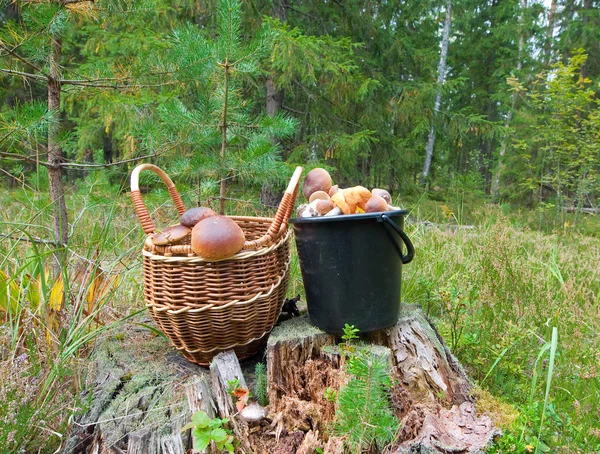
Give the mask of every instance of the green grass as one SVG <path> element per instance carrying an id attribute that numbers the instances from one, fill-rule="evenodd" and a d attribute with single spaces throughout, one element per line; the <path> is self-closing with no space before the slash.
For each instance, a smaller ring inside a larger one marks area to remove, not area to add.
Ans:
<path id="1" fill-rule="evenodd" d="M 597 217 L 558 213 L 553 207 L 530 211 L 504 206 L 486 206 L 477 198 L 457 192 L 445 194 L 445 203 L 424 197 L 396 202 L 411 210 L 406 228 L 416 248 L 415 260 L 403 269 L 403 300 L 420 303 L 437 324 L 446 341 L 488 398 L 486 408 L 507 410 L 505 436 L 497 442 L 493 452 L 523 452 L 528 444 L 541 451 L 550 446 L 552 452 L 576 453 L 600 452 L 600 237 Z M 46 332 L 52 318 L 44 304 L 35 310 L 24 296 L 28 275 L 49 263 L 52 247 L 18 240 L 29 237 L 51 239 L 49 201 L 45 195 L 21 190 L 0 190 L 4 203 L 0 218 L 0 245 L 0 268 L 19 289 L 19 311 L 0 318 L 0 416 L 0 446 L 25 446 L 28 451 L 53 452 L 60 444 L 72 415 L 80 406 L 76 397 L 85 385 L 82 378 L 87 367 L 86 355 L 94 338 L 128 315 L 143 309 L 140 250 L 143 234 L 127 193 L 107 188 L 106 180 L 100 178 L 70 189 L 67 200 L 73 224 L 66 287 L 69 321 L 63 330 L 54 333 L 49 347 Z M 144 196 L 157 227 L 178 222 L 165 190 L 159 187 Z M 92 312 L 83 312 L 94 274 L 88 271 L 101 269 L 109 276 L 120 274 L 120 282 L 93 305 Z M 243 215 L 272 215 L 273 210 L 264 209 L 250 197 L 249 202 L 229 201 L 228 213 Z M 293 252 L 289 296 L 303 293 L 299 264 Z M 475 225 L 474 229 L 444 229 L 423 222 Z M 42 301 L 48 302 L 54 284 L 50 279 L 41 286 Z M 183 199 L 189 207 L 197 202 L 197 192 L 184 190 Z M 246 198 L 241 190 L 234 198 Z"/>
<path id="2" fill-rule="evenodd" d="M 548 446 L 555 452 L 600 452 L 600 382 L 598 378 L 600 362 L 600 239 L 572 231 L 549 233 L 513 226 L 527 215 L 505 216 L 503 207 L 478 207 L 482 214 L 469 215 L 484 221 L 473 229 L 446 230 L 428 227 L 418 221 L 407 228 L 417 250 L 415 260 L 403 270 L 403 297 L 404 301 L 419 302 L 436 322 L 446 341 L 479 385 L 501 400 L 515 406 L 520 415 L 494 449 L 498 452 L 524 452 L 526 444 L 541 452 Z"/>

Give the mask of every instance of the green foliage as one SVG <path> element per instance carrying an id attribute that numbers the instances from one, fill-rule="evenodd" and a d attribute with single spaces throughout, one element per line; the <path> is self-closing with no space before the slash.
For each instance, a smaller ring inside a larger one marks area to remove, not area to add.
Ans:
<path id="1" fill-rule="evenodd" d="M 224 419 L 216 418 L 210 419 L 206 412 L 201 410 L 192 415 L 192 421 L 183 427 L 182 431 L 192 429 L 192 434 L 194 441 L 194 449 L 201 451 L 207 448 L 213 441 L 217 449 L 221 451 L 225 450 L 230 453 L 234 453 L 233 438 L 230 430 L 226 429 L 226 425 L 229 421 L 228 417 Z"/>
<path id="2" fill-rule="evenodd" d="M 355 345 L 354 347 L 355 340 L 359 339 L 358 332 L 359 334 L 359 329 L 354 326 L 355 325 L 350 325 L 346 323 L 343 329 L 344 333 L 342 337 L 343 342 L 338 345 L 347 353 L 351 353 L 355 352 Z"/>
<path id="3" fill-rule="evenodd" d="M 388 358 L 375 355 L 365 350 L 359 350 L 351 354 L 346 364 L 346 370 L 350 377 L 349 382 L 338 391 L 337 406 L 334 425 L 335 433 L 345 437 L 346 452 L 359 453 L 366 451 L 373 452 L 381 452 L 393 439 L 398 428 L 398 422 L 390 407 L 389 394 L 391 382 Z"/>
<path id="4" fill-rule="evenodd" d="M 598 321 L 588 314 L 595 313 L 596 299 L 600 286 L 593 258 L 600 248 L 597 238 L 583 235 L 579 231 L 547 228 L 545 233 L 530 229 L 526 213 L 509 212 L 509 217 L 504 216 L 500 207 L 470 206 L 469 221 L 476 224 L 476 229 L 439 231 L 435 228 L 409 227 L 409 235 L 421 252 L 403 272 L 403 300 L 419 302 L 435 322 L 441 334 L 473 378 L 482 387 L 516 407 L 519 415 L 495 446 L 493 452 L 520 452 L 529 443 L 532 452 L 547 445 L 554 452 L 595 452 L 600 445 L 596 415 L 600 398 L 600 389 L 596 375 L 597 362 L 593 352 L 599 348 L 597 335 Z M 552 327 L 560 333 L 559 343 Z M 536 213 L 528 214 L 535 220 Z"/>
<path id="5" fill-rule="evenodd" d="M 266 373 L 266 366 L 262 363 L 257 363 L 255 367 L 255 373 L 254 394 L 259 404 L 263 406 L 267 406 L 269 402 L 267 389 L 268 381 Z"/>
<path id="6" fill-rule="evenodd" d="M 344 437 L 346 452 L 360 453 L 365 451 L 374 452 L 381 452 L 383 448 L 391 442 L 398 428 L 398 422 L 391 409 L 389 398 L 389 392 L 392 385 L 388 359 L 354 344 L 358 338 L 359 329 L 353 325 L 345 324 L 342 337 L 343 342 L 337 346 L 345 356 L 345 370 L 351 379 L 338 392 L 330 388 L 325 389 L 324 398 L 329 401 L 336 401 L 336 410 L 334 424 L 334 430 L 336 434 Z"/>
<path id="7" fill-rule="evenodd" d="M 577 50 L 567 63 L 557 62 L 550 71 L 540 73 L 529 90 L 516 81 L 512 81 L 513 89 L 523 93 L 527 98 L 533 110 L 528 119 L 534 124 L 528 124 L 526 128 L 519 128 L 515 146 L 519 153 L 513 160 L 514 165 L 511 177 L 516 180 L 518 171 L 526 173 L 526 177 L 521 176 L 520 185 L 523 191 L 528 192 L 534 197 L 542 197 L 541 187 L 551 192 L 559 210 L 566 205 L 582 206 L 589 205 L 593 197 L 600 192 L 600 105 L 590 78 L 583 77 L 582 68 L 588 58 L 581 50 Z"/>

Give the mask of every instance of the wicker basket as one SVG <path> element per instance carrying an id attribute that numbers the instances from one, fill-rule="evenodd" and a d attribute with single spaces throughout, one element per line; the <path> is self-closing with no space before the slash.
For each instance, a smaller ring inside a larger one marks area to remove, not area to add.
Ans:
<path id="1" fill-rule="evenodd" d="M 287 222 L 293 208 L 302 170 L 301 166 L 297 168 L 284 195 L 274 218 L 230 216 L 244 230 L 246 242 L 242 250 L 231 258 L 220 261 L 208 261 L 196 255 L 191 248 L 189 235 L 183 244 L 170 246 L 155 246 L 151 240 L 156 230 L 139 191 L 139 175 L 142 170 L 150 170 L 156 173 L 166 185 L 180 216 L 186 211 L 174 184 L 164 171 L 154 165 L 144 164 L 135 168 L 131 176 L 131 193 L 135 209 L 147 236 L 143 249 L 144 294 L 146 306 L 154 320 L 176 348 L 189 360 L 206 366 L 214 355 L 232 348 L 240 359 L 254 355 L 262 348 L 279 315 L 288 286 L 290 257 L 289 244 L 291 234 Z"/>

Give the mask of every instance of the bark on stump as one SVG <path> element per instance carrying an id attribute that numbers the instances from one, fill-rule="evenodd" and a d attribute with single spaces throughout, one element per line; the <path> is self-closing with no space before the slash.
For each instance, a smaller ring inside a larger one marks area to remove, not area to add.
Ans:
<path id="1" fill-rule="evenodd" d="M 397 445 L 386 449 L 390 453 L 480 453 L 498 433 L 489 416 L 477 416 L 471 391 L 472 385 L 461 366 L 449 351 L 435 329 L 417 306 L 404 305 L 402 317 L 394 327 L 364 336 L 368 341 L 387 348 L 378 353 L 391 355 L 392 373 L 397 382 L 392 391 L 392 401 L 402 427 Z M 270 414 L 274 419 L 280 433 L 286 430 L 301 430 L 307 433 L 305 440 L 310 439 L 311 446 L 320 448 L 329 453 L 343 452 L 340 438 L 321 438 L 320 444 L 314 441 L 314 433 L 323 434 L 324 425 L 333 419 L 335 408 L 323 397 L 327 388 L 338 389 L 344 382 L 344 375 L 340 368 L 340 356 L 330 346 L 335 345 L 335 336 L 325 333 L 310 325 L 306 315 L 277 326 L 268 341 L 267 352 Z"/>
<path id="2" fill-rule="evenodd" d="M 263 421 L 247 423 L 238 415 L 229 389 L 233 379 L 244 389 L 253 364 L 246 365 L 244 372 L 232 351 L 221 353 L 214 358 L 209 371 L 187 361 L 173 349 L 163 337 L 153 337 L 148 330 L 131 326 L 118 335 L 98 341 L 91 359 L 95 365 L 90 373 L 89 409 L 74 425 L 63 452 L 70 453 L 163 453 L 182 454 L 193 447 L 189 432 L 181 433 L 181 427 L 189 422 L 193 413 L 201 409 L 211 417 L 230 417 L 230 427 L 239 445 L 237 451 L 274 454 L 313 453 L 318 448 L 329 454 L 344 452 L 344 439 L 330 434 L 330 422 L 335 418 L 335 402 L 327 397 L 327 389 L 338 390 L 348 381 L 343 366 L 344 359 L 335 345 L 339 339 L 312 326 L 305 315 L 281 323 L 273 331 L 267 344 L 268 416 Z M 387 447 L 385 453 L 479 453 L 498 432 L 489 417 L 476 415 L 469 379 L 419 308 L 405 305 L 402 318 L 390 329 L 363 336 L 371 353 L 389 359 L 390 371 L 396 383 L 391 392 L 392 403 L 402 427 L 396 445 Z"/>

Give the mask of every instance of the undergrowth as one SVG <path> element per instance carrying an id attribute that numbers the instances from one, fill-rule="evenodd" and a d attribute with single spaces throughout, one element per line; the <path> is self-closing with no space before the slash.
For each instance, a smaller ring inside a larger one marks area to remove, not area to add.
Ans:
<path id="1" fill-rule="evenodd" d="M 497 441 L 493 452 L 509 452 L 550 448 L 552 452 L 575 453 L 600 452 L 600 266 L 600 243 L 597 217 L 557 213 L 551 207 L 530 211 L 504 206 L 490 207 L 456 192 L 445 203 L 427 199 L 394 201 L 411 210 L 405 227 L 416 248 L 415 260 L 403 269 L 403 301 L 420 303 L 434 320 L 449 345 L 488 398 L 488 407 L 502 408 L 505 435 Z M 107 188 L 106 178 L 99 175 L 70 188 L 67 199 L 72 213 L 68 263 L 63 265 L 63 282 L 54 281 L 49 270 L 53 247 L 41 240 L 51 239 L 50 204 L 47 196 L 26 189 L 3 190 L 0 217 L 0 300 L 7 302 L 0 313 L 0 445 L 4 451 L 53 452 L 63 443 L 71 417 L 82 408 L 76 397 L 83 388 L 89 348 L 93 341 L 142 307 L 140 246 L 144 237 L 127 192 Z M 156 226 L 167 226 L 178 220 L 165 189 L 156 184 L 144 195 Z M 272 215 L 275 210 L 262 208 L 253 198 L 244 203 L 243 190 L 228 205 L 227 212 L 242 215 Z M 289 295 L 302 294 L 302 281 L 296 256 L 293 252 Z M 211 199 L 199 199 L 198 191 L 183 191 L 185 206 L 212 204 Z M 471 224 L 473 229 L 446 229 L 446 225 Z M 56 302 L 64 304 L 61 318 L 57 318 Z M 553 327 L 557 334 L 553 348 Z"/>
<path id="2" fill-rule="evenodd" d="M 416 249 L 415 260 L 403 270 L 403 300 L 420 303 L 429 316 L 434 319 L 447 343 L 481 388 L 497 398 L 504 405 L 510 404 L 518 414 L 504 430 L 505 435 L 498 440 L 492 452 L 553 452 L 576 453 L 600 452 L 600 357 L 600 266 L 600 240 L 574 231 L 547 233 L 526 228 L 514 228 L 515 219 L 505 216 L 503 207 L 479 207 L 489 214 L 480 225 L 465 229 L 425 224 L 412 213 L 407 229 Z"/>

